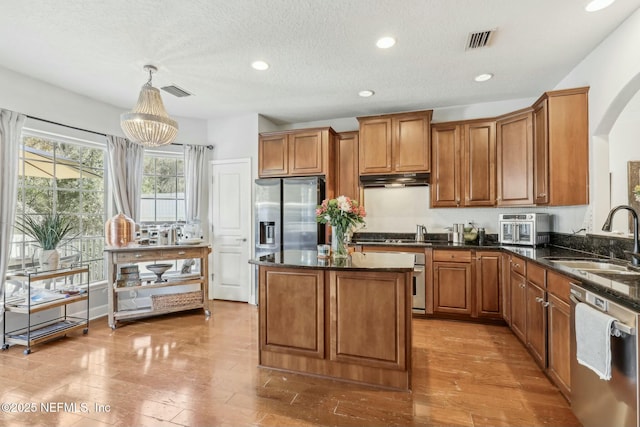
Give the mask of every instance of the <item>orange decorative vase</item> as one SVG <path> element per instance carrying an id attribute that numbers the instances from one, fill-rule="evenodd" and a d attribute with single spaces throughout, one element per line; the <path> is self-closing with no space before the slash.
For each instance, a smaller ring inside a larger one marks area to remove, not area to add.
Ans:
<path id="1" fill-rule="evenodd" d="M 135 235 L 135 222 L 127 216 L 121 213 L 109 219 L 105 224 L 105 242 L 107 246 L 118 247 L 123 247 L 134 241 Z"/>

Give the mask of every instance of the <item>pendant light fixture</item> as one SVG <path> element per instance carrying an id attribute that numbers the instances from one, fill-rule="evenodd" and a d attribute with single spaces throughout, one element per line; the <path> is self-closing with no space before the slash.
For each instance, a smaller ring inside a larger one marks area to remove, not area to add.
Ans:
<path id="1" fill-rule="evenodd" d="M 178 124 L 175 120 L 171 119 L 165 110 L 159 89 L 152 87 L 152 74 L 158 70 L 154 65 L 145 65 L 144 70 L 149 72 L 149 80 L 142 86 L 137 103 L 133 110 L 129 112 L 121 114 L 121 127 L 127 137 L 132 141 L 147 147 L 155 147 L 167 145 L 174 141 L 177 135 L 178 128 Z"/>

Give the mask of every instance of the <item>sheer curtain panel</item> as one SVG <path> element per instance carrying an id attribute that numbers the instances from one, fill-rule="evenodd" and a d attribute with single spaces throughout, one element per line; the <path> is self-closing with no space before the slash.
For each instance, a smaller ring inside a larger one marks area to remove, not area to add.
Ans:
<path id="1" fill-rule="evenodd" d="M 197 219 L 202 221 L 202 210 L 203 206 L 202 199 L 202 194 L 204 185 L 202 175 L 204 170 L 205 158 L 207 147 L 203 146 L 191 145 L 185 147 L 185 206 L 186 221 Z"/>
<path id="2" fill-rule="evenodd" d="M 19 152 L 21 133 L 26 116 L 9 110 L 0 109 L 0 295 L 4 295 L 4 278 L 6 274 L 11 251 L 11 246 L 17 201 L 17 187 Z M 4 304 L 0 304 L 0 312 L 4 312 Z"/>
<path id="3" fill-rule="evenodd" d="M 144 147 L 134 143 L 124 138 L 108 135 L 107 137 L 107 144 L 109 160 L 109 168 L 114 197 L 116 202 L 118 213 L 123 213 L 132 219 L 137 223 L 140 219 L 140 207 L 144 151 Z"/>

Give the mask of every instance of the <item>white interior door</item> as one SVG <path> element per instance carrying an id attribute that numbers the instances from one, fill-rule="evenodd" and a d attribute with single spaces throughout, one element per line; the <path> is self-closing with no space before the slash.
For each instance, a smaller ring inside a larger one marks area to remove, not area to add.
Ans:
<path id="1" fill-rule="evenodd" d="M 251 281 L 250 276 L 252 266 L 248 263 L 250 255 L 251 209 L 251 159 L 234 159 L 236 160 L 210 161 L 210 208 L 212 229 L 210 234 L 212 241 L 212 264 L 213 279 L 210 288 L 210 294 L 215 299 L 219 299 L 248 302 L 250 297 Z"/>

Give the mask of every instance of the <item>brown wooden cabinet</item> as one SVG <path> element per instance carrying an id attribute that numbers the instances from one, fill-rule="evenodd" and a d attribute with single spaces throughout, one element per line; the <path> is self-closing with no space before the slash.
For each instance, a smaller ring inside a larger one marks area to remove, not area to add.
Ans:
<path id="1" fill-rule="evenodd" d="M 261 134 L 259 141 L 259 152 L 258 156 L 259 164 L 259 170 L 258 172 L 260 177 L 268 177 L 287 176 L 289 173 L 289 162 L 288 139 L 288 134 L 278 133 L 276 134 Z"/>
<path id="2" fill-rule="evenodd" d="M 493 318 L 500 319 L 502 316 L 501 303 L 501 288 L 500 283 L 502 256 L 500 252 L 494 251 L 476 251 L 475 258 L 475 278 L 474 282 L 475 292 L 474 317 L 485 318 Z"/>
<path id="3" fill-rule="evenodd" d="M 496 197 L 496 156 L 495 121 L 490 120 L 460 122 L 436 124 L 432 126 L 432 160 L 431 203 L 433 207 L 455 207 L 494 206 Z"/>
<path id="4" fill-rule="evenodd" d="M 511 327 L 511 255 L 504 252 L 501 257 L 501 293 L 502 315 L 505 322 Z"/>
<path id="5" fill-rule="evenodd" d="M 362 270 L 284 267 L 273 265 L 259 265 L 259 362 L 260 366 L 404 390 L 410 389 L 412 365 L 411 306 L 411 271 L 384 269 Z"/>
<path id="6" fill-rule="evenodd" d="M 547 348 L 546 341 L 547 323 L 546 310 L 544 305 L 546 302 L 546 293 L 545 289 L 540 287 L 528 280 L 526 286 L 526 345 L 538 365 L 544 369 L 546 366 L 546 358 Z"/>
<path id="7" fill-rule="evenodd" d="M 535 148 L 534 191 L 536 204 L 546 204 L 554 206 L 584 205 L 589 203 L 589 143 L 588 120 L 588 87 L 547 92 L 534 104 L 533 136 Z"/>
<path id="8" fill-rule="evenodd" d="M 340 133 L 337 135 L 336 142 L 335 156 L 336 160 L 335 165 L 335 196 L 344 195 L 362 202 L 360 194 L 358 164 L 359 159 L 358 146 L 359 133 L 357 131 Z"/>
<path id="9" fill-rule="evenodd" d="M 533 165 L 534 165 L 532 116 L 531 109 L 527 109 L 499 118 L 496 123 L 497 145 L 497 206 L 533 205 Z"/>
<path id="10" fill-rule="evenodd" d="M 359 171 L 360 175 L 369 174 L 384 174 L 410 172 L 429 172 L 431 164 L 430 129 L 432 110 L 367 117 L 358 117 L 359 125 Z"/>
<path id="11" fill-rule="evenodd" d="M 569 302 L 570 286 L 570 282 L 576 283 L 567 277 L 548 270 L 547 274 L 548 300 L 548 360 L 547 373 L 558 387 L 566 398 L 570 400 L 571 385 L 570 362 L 570 327 L 572 322 Z"/>
<path id="12" fill-rule="evenodd" d="M 301 176 L 326 175 L 328 182 L 332 182 L 334 161 L 334 144 L 335 132 L 330 128 L 317 128 L 292 131 L 265 133 L 260 134 L 259 143 L 258 173 L 260 177 Z"/>
<path id="13" fill-rule="evenodd" d="M 511 256 L 510 269 L 510 292 L 511 324 L 511 328 L 515 335 L 524 343 L 526 343 L 526 293 L 526 262 L 521 258 L 515 256 Z"/>
<path id="14" fill-rule="evenodd" d="M 433 287 L 434 313 L 447 314 L 454 314 L 468 316 L 472 315 L 472 277 L 471 251 L 465 250 L 433 250 Z"/>
<path id="15" fill-rule="evenodd" d="M 432 125 L 432 167 L 430 191 L 431 195 L 431 207 L 458 207 L 461 203 L 461 166 L 460 162 L 461 150 L 461 138 L 462 128 L 458 124 L 452 123 L 441 123 Z"/>
<path id="16" fill-rule="evenodd" d="M 543 369 L 566 398 L 570 400 L 571 385 L 570 372 L 570 327 L 572 322 L 569 302 L 570 284 L 572 280 L 567 277 L 546 268 L 533 262 L 523 263 L 525 261 L 511 255 L 511 321 L 510 326 L 515 335 L 521 339 L 538 365 Z M 525 266 L 516 271 L 516 264 Z"/>

